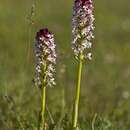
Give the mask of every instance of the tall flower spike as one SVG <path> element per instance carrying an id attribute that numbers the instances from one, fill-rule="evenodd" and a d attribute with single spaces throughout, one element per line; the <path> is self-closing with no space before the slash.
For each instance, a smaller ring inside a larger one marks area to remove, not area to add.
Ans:
<path id="1" fill-rule="evenodd" d="M 94 27 L 93 24 L 94 20 L 93 11 L 93 7 L 92 0 L 75 0 L 73 9 L 73 13 L 72 26 L 73 26 L 72 31 L 73 39 L 72 44 L 72 48 L 74 52 L 76 59 L 78 59 L 78 66 L 77 83 L 76 88 L 75 103 L 74 101 L 72 124 L 73 129 L 79 128 L 78 127 L 78 123 L 79 105 L 80 97 L 81 81 L 83 65 L 83 61 L 84 59 L 88 59 L 90 60 L 92 59 L 92 55 L 90 51 L 90 50 L 92 46 L 92 42 L 91 42 L 94 37 L 93 34 Z"/>
<path id="2" fill-rule="evenodd" d="M 73 14 L 72 25 L 73 29 L 72 27 L 73 40 L 72 43 L 72 48 L 74 52 L 75 57 L 78 59 L 79 59 L 81 53 L 84 57 L 85 58 L 90 60 L 92 59 L 91 55 L 92 56 L 91 52 L 89 52 L 89 50 L 92 46 L 92 44 L 91 40 L 94 38 L 93 33 L 94 28 L 93 24 L 94 20 L 93 9 L 93 5 L 92 0 L 75 0 L 73 10 Z"/>
<path id="3" fill-rule="evenodd" d="M 49 31 L 49 30 L 45 28 L 46 29 L 41 29 L 38 33 L 37 31 L 35 46 L 36 65 L 35 78 L 35 82 L 38 87 L 41 87 L 42 85 L 43 80 L 47 81 L 46 82 L 46 86 L 51 86 L 55 85 L 54 74 L 55 70 L 54 66 L 56 63 L 56 55 L 55 48 L 56 46 L 54 42 L 54 35 L 50 32 Z"/>

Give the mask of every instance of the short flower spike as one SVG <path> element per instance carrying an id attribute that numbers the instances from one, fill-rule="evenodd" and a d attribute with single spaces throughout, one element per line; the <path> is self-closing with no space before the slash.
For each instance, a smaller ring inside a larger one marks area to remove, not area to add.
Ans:
<path id="1" fill-rule="evenodd" d="M 40 87 L 42 85 L 42 81 L 43 79 L 46 80 L 46 86 L 51 86 L 55 85 L 54 74 L 55 70 L 54 66 L 56 63 L 56 53 L 55 48 L 56 46 L 54 40 L 54 36 L 49 30 L 45 28 L 46 29 L 41 29 L 38 33 L 37 31 L 36 38 L 35 47 L 36 63 L 36 69 L 35 73 L 36 73 L 35 79 L 36 85 Z"/>

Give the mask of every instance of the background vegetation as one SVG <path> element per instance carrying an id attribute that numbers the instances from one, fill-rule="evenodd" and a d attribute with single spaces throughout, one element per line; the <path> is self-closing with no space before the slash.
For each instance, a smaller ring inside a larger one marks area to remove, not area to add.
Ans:
<path id="1" fill-rule="evenodd" d="M 74 59 L 71 49 L 71 29 L 72 7 L 73 0 L 27 0 L 1 0 L 0 3 L 0 129 L 3 130 L 32 130 L 36 128 L 39 109 L 39 91 L 33 84 L 32 80 L 34 76 L 34 56 L 33 52 L 35 32 L 42 27 L 47 27 L 54 32 L 57 45 L 58 56 L 57 67 L 57 86 L 53 88 L 48 88 L 48 97 L 47 101 L 49 112 L 47 114 L 47 124 L 51 124 L 54 122 L 50 120 L 49 111 L 54 119 L 57 128 L 61 129 L 70 130 L 68 128 L 71 118 L 72 106 L 75 84 L 77 63 Z M 130 52 L 130 15 L 129 0 L 100 0 L 98 1 L 94 0 L 95 8 L 95 37 L 93 49 L 93 60 L 90 62 L 84 65 L 84 69 L 82 81 L 82 92 L 80 106 L 80 116 L 79 120 L 81 130 L 90 130 L 95 113 L 97 113 L 97 117 L 95 121 L 95 130 L 130 130 Z"/>

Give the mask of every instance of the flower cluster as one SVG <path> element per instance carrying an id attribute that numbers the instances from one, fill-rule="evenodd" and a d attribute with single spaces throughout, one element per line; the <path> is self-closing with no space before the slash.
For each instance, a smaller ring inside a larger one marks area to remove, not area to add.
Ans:
<path id="1" fill-rule="evenodd" d="M 35 81 L 36 85 L 40 88 L 44 81 L 46 84 L 46 86 L 51 86 L 55 85 L 54 73 L 55 71 L 54 65 L 56 64 L 56 55 L 55 48 L 56 46 L 54 40 L 54 36 L 50 31 L 49 33 L 48 29 L 41 29 L 38 33 L 37 31 L 36 37 L 35 48 L 36 64 Z"/>
<path id="2" fill-rule="evenodd" d="M 92 46 L 92 42 L 91 42 L 94 37 L 93 34 L 94 27 L 93 24 L 94 20 L 93 9 L 93 5 L 92 0 L 75 0 L 73 10 L 73 14 L 72 25 L 73 29 L 72 27 L 73 40 L 72 43 L 72 48 L 74 52 L 75 57 L 78 59 L 79 59 L 80 54 L 83 54 L 84 58 L 86 58 L 90 60 L 92 59 L 92 55 L 90 51 L 89 53 L 89 50 Z"/>

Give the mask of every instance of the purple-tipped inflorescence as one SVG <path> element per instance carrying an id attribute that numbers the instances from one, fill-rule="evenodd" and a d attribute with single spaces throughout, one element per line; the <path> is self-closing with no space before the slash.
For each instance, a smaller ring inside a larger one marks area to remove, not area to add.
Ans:
<path id="1" fill-rule="evenodd" d="M 56 64 L 56 53 L 55 48 L 56 46 L 54 40 L 54 36 L 50 31 L 49 33 L 48 29 L 42 29 L 38 32 L 37 32 L 36 36 L 35 49 L 36 63 L 35 82 L 38 87 L 41 87 L 44 81 L 46 82 L 46 86 L 51 86 L 55 85 L 54 75 L 55 69 L 54 65 Z"/>
<path id="2" fill-rule="evenodd" d="M 86 58 L 90 60 L 92 59 L 92 55 L 90 51 L 89 53 L 89 50 L 92 46 L 92 39 L 94 38 L 93 33 L 94 28 L 93 24 L 94 20 L 93 9 L 93 5 L 92 0 L 75 0 L 73 9 L 73 13 L 72 26 L 73 27 L 72 32 L 73 36 L 72 47 L 75 56 L 78 60 L 81 53 L 85 58 Z"/>

